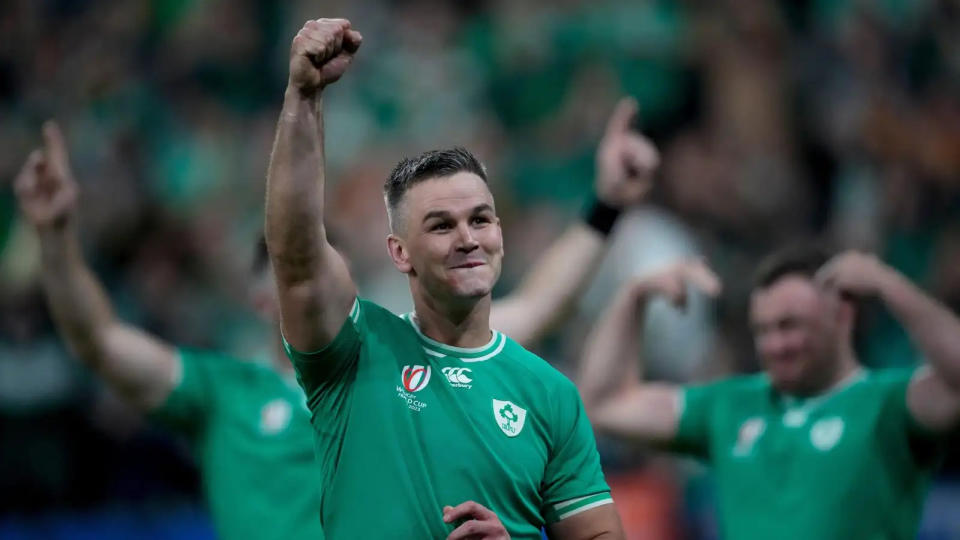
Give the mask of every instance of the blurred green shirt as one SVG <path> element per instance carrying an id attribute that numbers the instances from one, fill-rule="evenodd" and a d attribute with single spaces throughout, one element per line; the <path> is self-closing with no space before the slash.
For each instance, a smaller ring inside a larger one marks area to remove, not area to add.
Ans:
<path id="1" fill-rule="evenodd" d="M 273 369 L 250 361 L 242 361 L 217 354 L 181 349 L 178 356 L 183 368 L 181 380 L 164 403 L 152 416 L 187 436 L 201 471 L 206 499 L 218 536 L 225 540 L 321 539 L 318 487 L 312 430 L 302 391 Z"/>
<path id="2" fill-rule="evenodd" d="M 937 460 L 938 448 L 935 438 L 915 422 L 906 405 L 906 390 L 914 369 L 862 370 L 843 386 L 824 395 L 806 399 L 791 398 L 776 392 L 765 374 L 735 378 L 685 389 L 677 443 L 680 448 L 711 463 L 717 491 L 720 528 L 724 538 L 742 540 L 778 538 L 782 540 L 915 539 L 932 469 Z"/>

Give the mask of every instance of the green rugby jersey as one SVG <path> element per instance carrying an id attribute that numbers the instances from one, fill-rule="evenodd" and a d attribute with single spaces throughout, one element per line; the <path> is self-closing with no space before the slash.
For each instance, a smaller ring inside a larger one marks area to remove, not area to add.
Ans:
<path id="1" fill-rule="evenodd" d="M 319 539 L 323 537 L 318 513 L 319 495 L 316 484 L 309 478 L 317 478 L 312 429 L 302 393 L 292 380 L 288 382 L 282 375 L 265 366 L 212 353 L 180 350 L 178 356 L 182 366 L 182 378 L 165 402 L 152 416 L 170 427 L 187 435 L 201 472 L 206 500 L 218 535 L 225 540 Z"/>
<path id="2" fill-rule="evenodd" d="M 685 390 L 676 445 L 710 462 L 715 480 L 720 526 L 724 538 L 743 540 L 776 538 L 785 540 L 914 539 L 938 448 L 935 439 L 915 422 L 906 406 L 906 390 L 913 370 L 898 370 L 862 371 L 843 386 L 827 394 L 803 400 L 789 398 L 775 391 L 766 375 L 739 377 Z"/>
<path id="3" fill-rule="evenodd" d="M 307 396 L 317 436 L 317 460 L 322 472 L 322 522 L 326 536 L 333 540 L 365 538 L 413 539 L 444 538 L 456 527 L 442 521 L 442 507 L 473 500 L 495 512 L 513 538 L 539 539 L 541 526 L 612 501 L 601 470 L 592 431 L 574 384 L 544 361 L 495 330 L 488 345 L 472 349 L 451 347 L 422 336 L 412 316 L 399 317 L 372 302 L 358 300 L 334 341 L 318 352 L 303 355 L 285 344 Z"/>

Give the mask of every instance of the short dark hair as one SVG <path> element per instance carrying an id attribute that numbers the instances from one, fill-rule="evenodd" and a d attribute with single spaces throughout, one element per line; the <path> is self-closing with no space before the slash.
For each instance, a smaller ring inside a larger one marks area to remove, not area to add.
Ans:
<path id="1" fill-rule="evenodd" d="M 777 250 L 766 256 L 759 264 L 753 280 L 754 289 L 762 289 L 770 286 L 785 276 L 794 274 L 812 278 L 816 273 L 831 257 L 831 251 L 819 243 L 804 243 L 791 245 Z"/>
<path id="2" fill-rule="evenodd" d="M 422 181 L 434 178 L 448 176 L 461 172 L 468 172 L 477 175 L 486 183 L 487 175 L 485 167 L 471 152 L 460 146 L 449 149 L 431 150 L 413 158 L 405 158 L 398 163 L 384 183 L 384 194 L 388 212 L 393 227 L 393 213 L 399 205 L 405 193 L 414 185 Z"/>

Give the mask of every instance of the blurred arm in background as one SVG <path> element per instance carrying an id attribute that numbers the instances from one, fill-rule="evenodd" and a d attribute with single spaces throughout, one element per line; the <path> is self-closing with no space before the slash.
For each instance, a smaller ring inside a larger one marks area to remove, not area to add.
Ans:
<path id="1" fill-rule="evenodd" d="M 659 153 L 650 140 L 633 130 L 631 124 L 637 113 L 637 103 L 631 98 L 624 98 L 618 104 L 610 118 L 597 152 L 595 188 L 596 204 L 585 221 L 574 224 L 543 253 L 514 292 L 492 303 L 491 326 L 503 332 L 525 347 L 533 344 L 568 315 L 599 265 L 606 247 L 609 234 L 620 212 L 629 206 L 642 202 L 652 186 L 654 174 L 659 164 Z"/>
<path id="2" fill-rule="evenodd" d="M 623 286 L 588 337 L 579 367 L 577 381 L 588 416 L 598 431 L 624 439 L 650 443 L 670 443 L 676 435 L 679 419 L 680 386 L 644 382 L 640 361 L 642 320 L 648 301 L 656 296 L 662 296 L 681 309 L 686 303 L 688 285 L 713 297 L 720 292 L 720 281 L 700 259 L 681 261 L 648 276 L 641 276 Z"/>
<path id="3" fill-rule="evenodd" d="M 872 255 L 851 251 L 836 256 L 818 272 L 816 278 L 820 284 L 844 294 L 879 297 L 897 320 L 905 327 L 912 342 L 928 361 L 928 365 L 916 372 L 907 389 L 907 405 L 915 420 L 926 428 L 935 432 L 946 432 L 956 428 L 960 421 L 960 320 L 949 309 L 925 294 L 904 276 Z"/>
<path id="4" fill-rule="evenodd" d="M 141 410 L 149 410 L 161 404 L 170 392 L 178 375 L 174 347 L 117 319 L 102 286 L 90 270 L 82 255 L 77 224 L 78 188 L 71 171 L 67 149 L 58 125 L 51 121 L 43 126 L 44 147 L 31 153 L 16 180 L 15 189 L 21 211 L 35 228 L 39 236 L 42 258 L 42 281 L 48 303 L 59 332 L 74 355 L 102 376 L 121 397 Z"/>

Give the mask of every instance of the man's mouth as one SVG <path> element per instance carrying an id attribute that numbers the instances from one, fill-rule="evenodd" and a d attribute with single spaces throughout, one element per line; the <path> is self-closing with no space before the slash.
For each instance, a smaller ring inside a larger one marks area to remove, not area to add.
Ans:
<path id="1" fill-rule="evenodd" d="M 486 264 L 482 261 L 468 261 L 451 267 L 454 269 L 467 269 L 477 267 Z"/>

